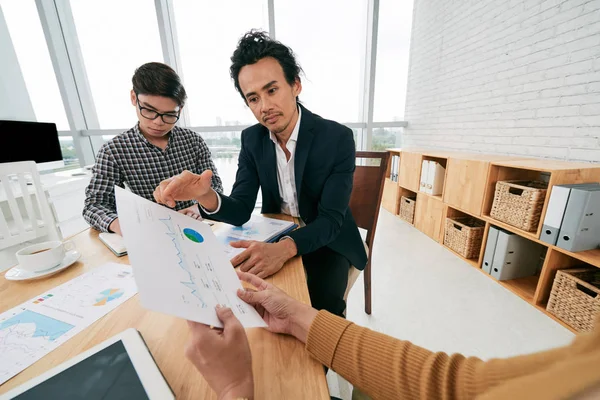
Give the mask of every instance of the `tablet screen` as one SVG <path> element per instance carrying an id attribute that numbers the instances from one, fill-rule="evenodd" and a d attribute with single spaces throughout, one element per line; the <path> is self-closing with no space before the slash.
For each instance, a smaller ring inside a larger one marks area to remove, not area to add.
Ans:
<path id="1" fill-rule="evenodd" d="M 122 342 L 120 340 L 92 355 L 84 360 L 15 397 L 20 400 L 31 399 L 79 399 L 94 400 L 109 399 L 113 400 L 128 399 L 135 400 L 148 398 L 145 390 Z"/>

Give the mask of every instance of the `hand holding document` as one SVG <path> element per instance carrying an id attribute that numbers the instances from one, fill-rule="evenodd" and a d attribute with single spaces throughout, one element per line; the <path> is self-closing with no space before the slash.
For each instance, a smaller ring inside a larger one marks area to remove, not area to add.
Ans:
<path id="1" fill-rule="evenodd" d="M 231 308 L 244 327 L 265 327 L 266 325 L 256 310 L 238 298 L 237 290 L 243 288 L 223 248 L 208 225 L 149 201 L 116 186 L 115 193 L 121 227 L 138 288 L 141 304 L 146 308 L 212 326 L 223 327 L 214 309 L 218 304 Z"/>

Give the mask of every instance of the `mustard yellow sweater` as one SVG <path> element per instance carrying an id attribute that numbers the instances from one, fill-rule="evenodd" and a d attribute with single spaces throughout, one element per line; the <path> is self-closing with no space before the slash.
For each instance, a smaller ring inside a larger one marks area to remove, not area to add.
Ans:
<path id="1" fill-rule="evenodd" d="M 457 354 L 434 353 L 405 341 L 399 340 L 364 328 L 324 311 L 320 311 L 310 328 L 306 348 L 311 355 L 325 365 L 331 368 L 373 399 L 509 399 L 600 399 L 600 315 L 596 322 L 596 329 L 591 333 L 578 335 L 569 346 L 533 354 L 504 359 L 482 360 Z"/>

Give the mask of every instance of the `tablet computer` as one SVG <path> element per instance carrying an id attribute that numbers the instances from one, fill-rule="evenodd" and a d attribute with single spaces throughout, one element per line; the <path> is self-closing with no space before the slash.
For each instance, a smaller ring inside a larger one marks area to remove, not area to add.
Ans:
<path id="1" fill-rule="evenodd" d="M 0 396 L 0 400 L 11 399 L 21 400 L 54 399 L 70 400 L 81 399 L 92 400 L 109 399 L 113 400 L 120 399 L 140 400 L 155 399 L 175 399 L 174 395 L 155 362 L 144 341 L 136 329 L 130 328 L 58 366 L 12 390 Z"/>

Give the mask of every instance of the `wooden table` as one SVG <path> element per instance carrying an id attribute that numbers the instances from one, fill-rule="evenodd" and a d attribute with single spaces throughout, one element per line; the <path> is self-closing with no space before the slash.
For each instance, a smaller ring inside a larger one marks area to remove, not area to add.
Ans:
<path id="1" fill-rule="evenodd" d="M 178 399 L 216 399 L 216 395 L 195 368 L 184 356 L 184 346 L 189 332 L 185 320 L 143 309 L 140 305 L 137 295 L 126 302 L 4 384 L 0 386 L 1 394 L 50 369 L 128 328 L 136 328 L 142 335 L 162 372 Z M 308 355 L 300 342 L 291 337 L 271 333 L 263 329 L 247 329 L 252 354 L 255 385 L 255 398 L 263 399 L 330 399 L 323 367 Z M 79 262 L 54 276 L 37 281 L 15 282 L 0 278 L 0 312 L 3 312 L 107 262 L 129 263 L 128 257 L 116 258 L 98 239 L 98 231 L 88 229 L 72 238 L 82 255 Z M 295 257 L 287 262 L 283 268 L 268 280 L 295 298 L 306 303 L 310 303 L 301 257 Z"/>

